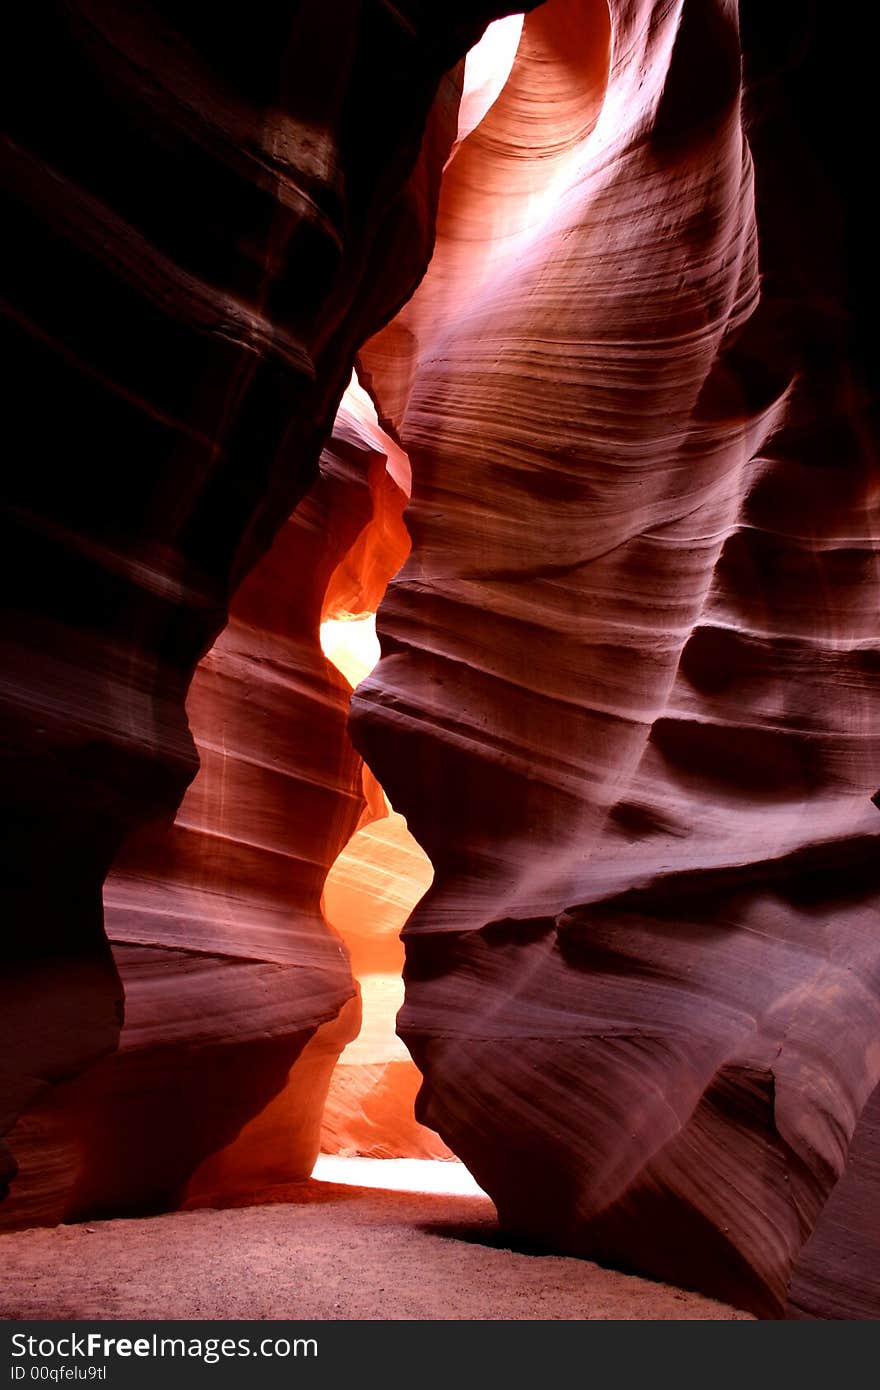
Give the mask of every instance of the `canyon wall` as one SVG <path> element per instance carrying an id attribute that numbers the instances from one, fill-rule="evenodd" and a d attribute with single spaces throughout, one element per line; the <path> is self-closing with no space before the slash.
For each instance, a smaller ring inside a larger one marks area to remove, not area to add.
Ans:
<path id="1" fill-rule="evenodd" d="M 418 3 L 269 1 L 207 13 L 196 3 L 82 1 L 61 7 L 39 1 L 9 15 L 4 34 L 3 216 L 10 287 L 3 305 L 7 438 L 15 441 L 4 488 L 3 768 L 4 974 L 1 989 L 0 1135 L 29 1107 L 118 1045 L 124 994 L 102 923 L 101 885 L 120 846 L 150 820 L 169 823 L 198 765 L 183 706 L 194 668 L 225 624 L 230 598 L 311 484 L 358 346 L 406 301 L 429 259 L 440 174 L 455 134 L 461 70 L 449 72 L 505 4 L 453 2 L 432 13 Z M 148 992 L 160 957 L 134 941 L 126 958 Z M 14 1159 L 3 1145 L 0 1180 L 14 1173 Z M 167 969 L 189 971 L 193 962 L 172 954 Z M 275 970 L 279 1001 L 289 987 Z"/>
<path id="2" fill-rule="evenodd" d="M 384 537 L 385 458 L 344 405 L 321 457 L 319 479 L 234 597 L 227 626 L 197 669 L 186 707 L 201 765 L 172 826 L 150 825 L 130 839 L 104 886 L 105 926 L 125 992 L 126 1015 L 118 1049 L 79 1078 L 57 1086 L 22 1118 L 9 1136 L 20 1170 L 0 1223 L 19 1225 L 120 1211 L 162 1210 L 209 1196 L 240 1198 L 308 1176 L 316 1157 L 327 1085 L 340 1050 L 358 1031 L 359 1008 L 347 954 L 320 911 L 326 873 L 364 814 L 360 764 L 346 732 L 350 688 L 320 651 L 321 615 L 342 566 L 348 595 L 375 567 L 375 534 Z"/>
<path id="3" fill-rule="evenodd" d="M 444 177 L 433 263 L 410 304 L 360 355 L 381 418 L 397 431 L 413 465 L 412 554 L 379 613 L 383 660 L 354 697 L 354 739 L 435 866 L 435 883 L 406 926 L 406 1002 L 398 1026 L 425 1076 L 417 1111 L 460 1155 L 497 1204 L 503 1225 L 524 1237 L 702 1289 L 771 1317 L 783 1313 L 793 1265 L 846 1161 L 848 1143 L 880 1073 L 880 927 L 877 847 L 878 721 L 878 486 L 857 295 L 846 282 L 845 174 L 820 152 L 843 138 L 846 108 L 805 121 L 797 104 L 824 57 L 821 30 L 804 33 L 749 7 L 742 29 L 755 96 L 745 110 L 737 6 L 723 1 L 551 0 L 527 18 L 512 75 L 488 117 L 458 149 Z M 877 1168 L 864 1159 L 841 1216 L 857 1227 L 877 1202 Z M 854 1272 L 833 1306 L 863 1309 L 871 1297 Z M 815 125 L 833 126 L 811 150 Z"/>

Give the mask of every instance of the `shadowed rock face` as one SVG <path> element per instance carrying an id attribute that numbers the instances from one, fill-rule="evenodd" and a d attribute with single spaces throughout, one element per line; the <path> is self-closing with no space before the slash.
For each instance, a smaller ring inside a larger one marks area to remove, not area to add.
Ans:
<path id="1" fill-rule="evenodd" d="M 8 567 L 3 645 L 5 978 L 0 1134 L 52 1083 L 71 1076 L 117 1044 L 122 990 L 102 928 L 101 884 L 123 840 L 150 818 L 170 819 L 198 765 L 183 706 L 194 667 L 226 621 L 229 598 L 310 486 L 358 345 L 407 299 L 429 258 L 439 174 L 455 133 L 458 77 L 443 77 L 505 5 L 452 3 L 430 12 L 419 4 L 265 0 L 220 14 L 191 3 L 141 5 L 86 0 L 62 7 L 37 2 L 11 17 L 5 31 L 7 129 L 2 160 L 3 218 L 11 286 L 4 308 L 7 438 L 19 441 L 7 474 L 2 551 Z"/>
<path id="2" fill-rule="evenodd" d="M 361 353 L 380 412 L 396 428 L 413 464 L 412 553 L 379 614 L 384 659 L 353 699 L 355 740 L 435 865 L 435 882 L 407 925 L 407 995 L 399 1026 L 425 1077 L 418 1112 L 463 1157 L 510 1227 L 531 1238 L 707 1290 L 768 1316 L 782 1313 L 793 1264 L 843 1166 L 857 1119 L 880 1075 L 880 929 L 875 791 L 880 775 L 877 723 L 878 494 L 854 300 L 842 276 L 841 190 L 798 129 L 802 53 L 771 50 L 772 22 L 748 11 L 746 74 L 759 65 L 746 136 L 736 5 L 553 0 L 527 17 L 514 71 L 494 109 L 456 153 L 444 179 L 434 260 L 409 306 Z M 817 202 L 817 224 L 801 235 L 801 218 Z"/>
<path id="3" fill-rule="evenodd" d="M 9 1135 L 20 1169 L 0 1222 L 17 1225 L 123 1210 L 165 1209 L 208 1194 L 240 1198 L 268 1186 L 308 1177 L 317 1154 L 324 1099 L 338 1051 L 357 1033 L 360 1012 L 347 954 L 321 913 L 325 875 L 362 816 L 361 763 L 347 736 L 349 688 L 323 656 L 318 635 L 325 599 L 341 565 L 351 588 L 360 572 L 370 573 L 373 532 L 386 530 L 381 513 L 385 459 L 343 405 L 321 460 L 319 479 L 234 597 L 227 627 L 197 669 L 186 706 L 201 765 L 172 826 L 152 825 L 130 839 L 104 886 L 105 923 L 126 995 L 126 1017 L 118 1050 L 80 1079 L 57 1087 Z M 65 1163 L 46 1162 L 49 1153 L 65 1154 Z"/>
<path id="4" fill-rule="evenodd" d="M 875 1089 L 857 1124 L 848 1156 L 846 1169 L 822 1211 L 814 1231 L 801 1252 L 792 1277 L 788 1310 L 789 1316 L 800 1318 L 876 1319 L 880 1305 L 880 1204 L 876 1198 L 880 1187 L 880 1089 Z"/>

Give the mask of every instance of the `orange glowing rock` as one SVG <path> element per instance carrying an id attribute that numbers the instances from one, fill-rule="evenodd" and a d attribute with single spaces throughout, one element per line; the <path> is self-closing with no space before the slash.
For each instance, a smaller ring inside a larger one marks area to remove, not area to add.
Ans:
<path id="1" fill-rule="evenodd" d="M 414 1103 L 421 1078 L 395 1028 L 396 1015 L 403 1002 L 404 949 L 399 936 L 404 924 L 433 879 L 431 862 L 408 831 L 405 819 L 392 809 L 368 767 L 364 768 L 365 809 L 358 829 L 328 872 L 322 898 L 323 915 L 344 941 L 360 991 L 362 1019 L 360 1032 L 344 1051 L 332 1078 L 322 1129 L 323 1151 L 388 1157 L 449 1156 L 449 1150 L 436 1134 L 415 1122 Z M 398 483 L 409 486 L 409 460 L 378 426 L 372 403 L 353 378 L 337 420 L 337 433 L 349 411 L 388 460 L 386 475 L 369 475 L 374 505 L 372 519 L 334 573 L 326 592 L 320 634 L 322 650 L 354 689 L 372 671 L 380 655 L 375 611 L 361 611 L 371 603 L 378 603 L 389 580 L 409 553 L 409 538 L 401 519 L 406 497 Z"/>
<path id="2" fill-rule="evenodd" d="M 409 915 L 434 878 L 431 863 L 409 832 L 404 818 L 391 809 L 387 815 L 364 826 L 355 834 L 327 875 L 322 905 L 328 922 L 340 933 L 348 949 L 353 972 L 361 987 L 362 1031 L 344 1050 L 332 1079 L 324 1117 L 321 1146 L 325 1152 L 395 1157 L 443 1157 L 450 1152 L 436 1134 L 415 1121 L 414 1102 L 421 1078 L 395 1028 L 396 1015 L 403 1002 L 404 949 L 399 935 Z"/>

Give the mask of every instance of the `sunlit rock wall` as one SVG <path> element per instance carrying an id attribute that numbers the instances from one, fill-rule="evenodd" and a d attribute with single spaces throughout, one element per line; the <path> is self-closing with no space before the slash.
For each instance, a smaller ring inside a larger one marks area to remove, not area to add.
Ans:
<path id="1" fill-rule="evenodd" d="M 491 112 L 457 150 L 444 178 L 434 259 L 414 299 L 361 356 L 380 414 L 398 433 L 413 467 L 412 554 L 379 613 L 384 659 L 354 697 L 356 742 L 434 864 L 435 882 L 409 922 L 403 1035 L 425 1076 L 418 1112 L 463 1157 L 509 1227 L 533 1239 L 703 1289 L 773 1317 L 783 1310 L 793 1264 L 843 1166 L 858 1116 L 880 1076 L 880 932 L 877 843 L 878 730 L 878 492 L 855 303 L 839 270 L 847 247 L 838 227 L 846 184 L 808 146 L 830 103 L 807 126 L 756 105 L 744 113 L 738 6 L 721 0 L 552 0 L 527 17 L 512 75 Z M 803 62 L 803 34 L 748 6 L 746 74 L 779 22 L 776 91 Z M 811 32 L 807 76 L 822 64 L 822 34 Z"/>

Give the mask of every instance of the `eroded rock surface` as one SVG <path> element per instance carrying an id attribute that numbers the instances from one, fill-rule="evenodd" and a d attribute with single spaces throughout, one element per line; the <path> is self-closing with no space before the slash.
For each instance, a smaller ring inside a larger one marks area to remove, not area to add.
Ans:
<path id="1" fill-rule="evenodd" d="M 412 302 L 361 355 L 381 415 L 397 430 L 413 464 L 412 554 L 379 614 L 384 660 L 354 697 L 356 741 L 435 866 L 435 882 L 407 926 L 407 991 L 400 1029 L 425 1076 L 418 1112 L 465 1160 L 509 1226 L 532 1238 L 701 1288 L 767 1315 L 783 1311 L 793 1262 L 842 1170 L 858 1116 L 880 1075 L 877 816 L 878 510 L 857 307 L 838 271 L 846 248 L 837 225 L 846 185 L 818 163 L 791 112 L 781 135 L 757 106 L 747 140 L 736 5 L 552 0 L 527 17 L 512 76 L 486 119 L 459 148 L 444 178 L 434 259 Z M 776 90 L 803 61 L 800 33 L 777 55 Z M 775 22 L 751 10 L 745 39 L 758 56 Z"/>
<path id="2" fill-rule="evenodd" d="M 226 621 L 229 599 L 310 487 L 358 346 L 407 299 L 429 259 L 439 177 L 455 135 L 461 58 L 504 4 L 450 3 L 440 9 L 376 0 L 291 5 L 262 0 L 244 14 L 158 0 L 151 5 L 82 0 L 62 7 L 37 2 L 10 16 L 4 38 L 7 131 L 3 145 L 4 228 L 11 287 L 4 308 L 8 438 L 19 441 L 6 480 L 2 552 L 8 564 L 4 634 L 4 1031 L 0 1133 L 47 1090 L 117 1046 L 123 991 L 102 928 L 101 883 L 125 838 L 154 818 L 169 822 L 198 766 L 183 707 L 193 670 Z"/>
<path id="3" fill-rule="evenodd" d="M 347 737 L 349 687 L 321 652 L 321 616 L 342 565 L 352 587 L 360 570 L 349 552 L 362 557 L 366 588 L 388 528 L 383 502 L 386 459 L 344 405 L 321 461 L 320 478 L 235 596 L 225 630 L 197 670 L 186 706 L 201 765 L 172 826 L 156 825 L 131 838 L 104 886 L 106 926 L 125 991 L 127 1013 L 118 1051 L 30 1111 L 10 1137 L 22 1171 L 0 1216 L 7 1224 L 151 1207 L 165 1209 L 212 1192 L 227 1198 L 308 1177 L 315 1159 L 328 1080 L 341 1048 L 358 1032 L 360 1010 L 347 953 L 321 912 L 325 875 L 365 814 L 361 761 Z M 65 1165 L 46 1167 L 48 1153 L 67 1154 Z"/>

